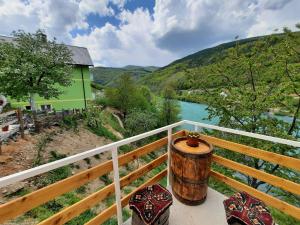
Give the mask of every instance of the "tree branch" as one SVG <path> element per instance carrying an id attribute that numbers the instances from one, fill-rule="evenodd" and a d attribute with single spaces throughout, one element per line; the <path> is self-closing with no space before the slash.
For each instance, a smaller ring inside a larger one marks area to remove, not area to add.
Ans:
<path id="1" fill-rule="evenodd" d="M 294 114 L 292 123 L 290 128 L 288 132 L 289 135 L 292 135 L 293 132 L 296 127 L 296 124 L 298 116 L 300 109 L 300 98 L 299 96 L 297 108 Z"/>

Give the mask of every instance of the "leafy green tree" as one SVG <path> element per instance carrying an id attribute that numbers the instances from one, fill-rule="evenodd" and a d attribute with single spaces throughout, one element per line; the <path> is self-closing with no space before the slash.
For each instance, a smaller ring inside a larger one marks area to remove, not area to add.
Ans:
<path id="1" fill-rule="evenodd" d="M 120 76 L 120 79 L 117 80 L 116 85 L 116 99 L 118 108 L 124 113 L 124 118 L 128 112 L 133 105 L 134 104 L 133 99 L 132 99 L 136 91 L 136 86 L 130 74 L 125 74 Z"/>
<path id="2" fill-rule="evenodd" d="M 300 74 L 299 33 L 293 33 L 285 28 L 285 33 L 279 36 L 272 35 L 258 40 L 246 45 L 240 45 L 237 40 L 235 47 L 228 50 L 224 58 L 224 56 L 212 64 L 199 69 L 197 75 L 193 74 L 191 76 L 197 84 L 208 105 L 209 117 L 212 118 L 216 117 L 220 120 L 219 125 L 236 129 L 294 140 L 299 138 L 298 131 L 300 127 L 299 121 L 300 95 Z M 298 173 L 276 165 L 243 155 L 221 150 L 216 152 L 231 159 L 260 170 L 299 182 L 299 176 L 288 176 L 292 173 Z M 292 157 L 297 157 L 299 150 L 286 146 L 239 136 L 217 133 L 215 134 L 231 140 Z M 273 115 L 272 112 L 279 109 L 287 111 L 292 117 L 292 122 L 286 121 Z M 266 183 L 255 178 L 246 176 L 247 183 L 254 188 L 258 188 Z M 273 189 L 270 185 L 266 191 Z"/>
<path id="3" fill-rule="evenodd" d="M 153 101 L 152 100 L 152 94 L 149 88 L 149 87 L 141 85 L 141 86 L 138 87 L 138 90 L 140 94 L 144 97 L 145 97 L 145 99 L 149 102 Z"/>
<path id="4" fill-rule="evenodd" d="M 161 124 L 162 126 L 166 125 L 179 121 L 179 114 L 180 110 L 179 105 L 176 99 L 174 99 L 175 95 L 175 92 L 173 87 L 171 86 L 173 85 L 168 85 L 163 89 L 162 94 L 163 99 L 162 101 L 162 105 L 160 111 L 160 118 Z"/>
<path id="5" fill-rule="evenodd" d="M 108 100 L 111 104 L 113 106 L 117 108 L 123 112 L 124 117 L 125 119 L 128 113 L 128 112 L 134 109 L 146 110 L 150 108 L 150 103 L 147 99 L 150 95 L 146 88 L 142 87 L 141 86 L 142 90 L 136 85 L 134 80 L 133 80 L 131 75 L 127 73 L 120 76 L 120 78 L 116 81 L 115 86 L 114 88 L 107 88 L 105 91 L 105 95 Z"/>
<path id="6" fill-rule="evenodd" d="M 35 105 L 34 98 L 36 94 L 46 99 L 57 97 L 63 92 L 59 86 L 67 86 L 71 85 L 71 64 L 72 62 L 71 53 L 65 45 L 57 44 L 56 39 L 48 40 L 43 32 L 39 30 L 35 33 L 26 33 L 21 30 L 13 33 L 14 43 L 2 42 L 0 45 L 0 93 L 9 96 L 14 99 L 21 100 L 30 98 L 30 104 L 33 110 L 35 110 Z"/>
<path id="7" fill-rule="evenodd" d="M 129 136 L 133 136 L 142 133 L 152 130 L 156 128 L 158 124 L 158 119 L 155 114 L 155 113 L 152 112 L 139 110 L 137 109 L 138 110 L 134 110 L 129 113 L 125 120 L 125 125 L 128 137 Z"/>

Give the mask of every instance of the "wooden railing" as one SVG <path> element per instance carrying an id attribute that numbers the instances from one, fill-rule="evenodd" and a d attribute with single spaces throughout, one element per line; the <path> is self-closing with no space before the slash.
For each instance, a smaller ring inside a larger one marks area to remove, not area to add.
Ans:
<path id="1" fill-rule="evenodd" d="M 293 141 L 224 128 L 211 125 L 207 125 L 189 121 L 183 121 L 159 129 L 117 142 L 51 163 L 0 179 L 0 187 L 58 168 L 105 151 L 111 150 L 113 159 L 53 184 L 4 204 L 0 205 L 0 223 L 7 221 L 25 213 L 36 207 L 49 201 L 61 195 L 71 191 L 109 172 L 114 171 L 114 182 L 88 196 L 76 203 L 63 209 L 59 212 L 45 220 L 39 223 L 40 225 L 53 224 L 64 224 L 99 203 L 112 194 L 116 194 L 116 203 L 104 210 L 86 224 L 90 225 L 95 224 L 101 224 L 114 215 L 117 215 L 118 223 L 122 224 L 122 208 L 127 205 L 132 194 L 138 189 L 157 182 L 166 176 L 168 182 L 170 173 L 168 167 L 129 194 L 122 198 L 120 194 L 120 189 L 134 181 L 165 162 L 169 165 L 170 144 L 172 138 L 179 136 L 185 135 L 185 131 L 181 131 L 172 135 L 172 128 L 186 123 L 195 125 L 195 131 L 200 127 L 227 132 L 293 146 L 300 147 L 300 142 Z M 210 136 L 202 135 L 202 138 L 212 144 L 216 147 L 229 150 L 296 170 L 300 171 L 300 160 L 295 158 L 289 157 L 233 142 Z M 293 182 L 241 164 L 217 155 L 213 155 L 213 162 L 228 168 L 258 179 L 272 185 L 300 196 L 300 185 Z M 272 206 L 300 220 L 300 209 L 281 200 L 217 172 L 212 170 L 210 175 L 214 178 L 227 184 L 236 190 L 245 191 L 263 201 L 268 205 Z M 119 179 L 118 168 L 140 157 L 150 153 L 165 146 L 168 145 L 168 152 L 149 163 Z M 125 154 L 117 157 L 117 147 L 164 131 L 168 131 L 168 137 L 156 141 Z"/>
<path id="2" fill-rule="evenodd" d="M 109 173 L 113 170 L 113 161 L 111 160 L 60 181 L 4 204 L 0 205 L 0 224 L 6 221 L 17 217 L 61 195 L 71 191 L 99 177 Z M 39 223 L 39 225 L 64 224 L 102 201 L 109 196 L 115 193 L 115 184 L 113 183 L 86 197 L 73 205 L 65 208 L 61 211 L 45 220 Z M 119 157 L 118 162 L 119 166 L 123 166 L 140 157 L 160 149 L 168 144 L 168 139 L 166 137 L 132 151 Z M 166 162 L 168 158 L 168 154 L 166 153 L 149 163 L 143 166 L 120 179 L 120 186 L 121 188 L 133 182 L 155 168 Z M 111 216 L 116 213 L 116 204 L 105 210 L 86 224 L 100 224 L 99 221 L 105 221 Z M 157 182 L 167 175 L 167 169 L 165 169 L 138 188 L 137 189 Z M 136 190 L 121 199 L 121 203 L 123 207 L 127 205 L 131 195 L 136 191 Z M 173 137 L 182 136 L 185 131 L 181 131 L 173 134 Z"/>
<path id="3" fill-rule="evenodd" d="M 296 170 L 300 171 L 300 159 L 298 159 L 278 154 L 236 143 L 224 140 L 214 137 L 203 135 L 202 134 L 202 138 L 217 147 L 229 150 L 249 156 L 266 161 L 273 163 Z M 300 196 L 300 184 L 295 183 L 286 179 L 282 178 L 276 176 L 244 165 L 225 158 L 214 154 L 212 160 L 216 163 L 227 168 L 231 169 L 265 182 L 274 186 L 295 194 Z M 222 174 L 212 170 L 211 172 L 211 176 L 218 180 L 223 182 L 237 190 L 247 192 L 255 197 L 262 200 L 268 205 L 272 206 L 300 220 L 300 209 L 281 200 L 265 193 L 226 176 Z"/>

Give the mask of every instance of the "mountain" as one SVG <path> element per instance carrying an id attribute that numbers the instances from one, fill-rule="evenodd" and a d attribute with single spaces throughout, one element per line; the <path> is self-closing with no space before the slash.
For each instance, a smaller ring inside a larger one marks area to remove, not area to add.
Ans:
<path id="1" fill-rule="evenodd" d="M 95 82 L 104 86 L 113 86 L 113 82 L 121 75 L 125 73 L 130 73 L 136 81 L 137 80 L 141 79 L 151 74 L 158 69 L 160 68 L 158 67 L 150 66 L 146 67 L 130 65 L 121 68 L 105 67 L 95 67 L 91 69 L 91 71 L 94 77 L 94 82 Z"/>
<path id="2" fill-rule="evenodd" d="M 143 77 L 138 81 L 142 84 L 148 85 L 151 89 L 155 91 L 159 91 L 166 83 L 173 82 L 176 84 L 177 88 L 181 90 L 186 89 L 190 89 L 191 86 L 185 82 L 187 77 L 186 75 L 195 71 L 199 68 L 203 66 L 209 65 L 218 61 L 223 55 L 225 58 L 225 51 L 235 46 L 237 41 L 231 41 L 233 42 L 224 43 L 210 48 L 204 49 L 193 54 L 187 56 L 183 58 L 177 60 L 164 67 L 162 67 L 153 72 L 150 76 Z M 257 37 L 249 38 L 239 40 L 239 45 L 250 45 L 255 41 L 265 37 L 266 36 L 261 36 Z M 283 34 L 275 34 L 279 37 Z"/>
<path id="3" fill-rule="evenodd" d="M 139 84 L 148 86 L 154 91 L 160 91 L 166 83 L 174 82 L 179 90 L 193 89 L 193 84 L 186 82 L 187 74 L 197 71 L 200 67 L 212 64 L 216 62 L 225 57 L 225 52 L 236 45 L 236 41 L 232 41 L 230 42 L 221 44 L 214 47 L 204 49 L 195 53 L 182 58 L 175 61 L 166 66 L 160 68 L 151 66 L 145 67 L 130 65 L 121 68 L 103 67 L 95 67 L 92 71 L 94 75 L 95 81 L 100 84 L 106 86 L 112 86 L 114 81 L 122 74 L 127 72 L 131 73 L 134 78 Z M 239 45 L 245 45 L 250 48 L 252 43 L 255 41 L 267 37 L 265 36 L 259 36 L 250 38 L 242 39 L 238 41 Z M 276 34 L 277 37 L 281 37 L 283 34 Z M 300 31 L 296 33 L 300 35 Z"/>

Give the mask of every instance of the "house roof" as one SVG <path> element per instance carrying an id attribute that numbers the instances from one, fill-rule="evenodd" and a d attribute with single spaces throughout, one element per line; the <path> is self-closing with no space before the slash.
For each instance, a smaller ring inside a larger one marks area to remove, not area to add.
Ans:
<path id="1" fill-rule="evenodd" d="M 73 65 L 78 65 L 93 66 L 93 63 L 87 48 L 83 47 L 74 46 L 68 45 L 66 45 L 69 50 L 71 51 L 72 55 Z M 0 35 L 0 42 L 3 41 L 13 43 L 14 41 L 13 37 L 4 36 Z"/>

